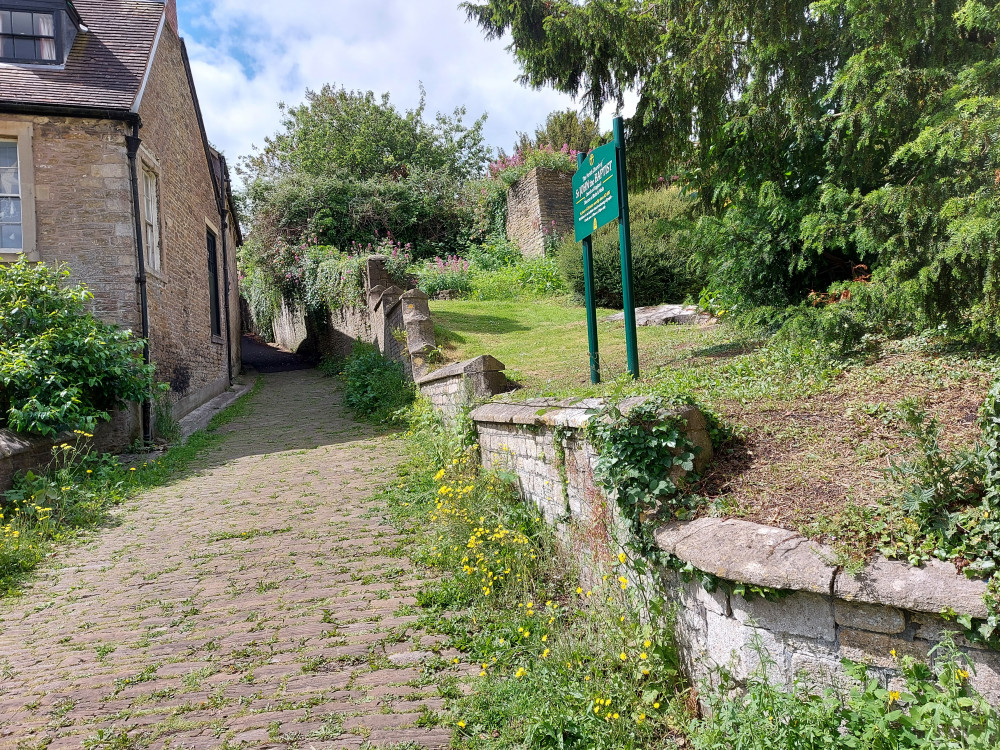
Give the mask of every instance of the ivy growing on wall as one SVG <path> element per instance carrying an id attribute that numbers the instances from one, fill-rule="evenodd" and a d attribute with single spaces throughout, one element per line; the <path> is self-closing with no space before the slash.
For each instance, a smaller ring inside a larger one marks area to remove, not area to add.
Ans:
<path id="1" fill-rule="evenodd" d="M 659 398 L 652 398 L 624 413 L 617 404 L 596 413 L 588 426 L 588 436 L 597 453 L 595 468 L 596 478 L 610 500 L 616 504 L 629 528 L 632 546 L 642 558 L 652 558 L 658 553 L 648 522 L 653 517 L 667 519 L 685 519 L 691 517 L 704 500 L 690 490 L 690 481 L 695 469 L 694 462 L 699 449 L 687 436 L 687 423 L 679 416 L 663 417 L 670 404 Z"/>

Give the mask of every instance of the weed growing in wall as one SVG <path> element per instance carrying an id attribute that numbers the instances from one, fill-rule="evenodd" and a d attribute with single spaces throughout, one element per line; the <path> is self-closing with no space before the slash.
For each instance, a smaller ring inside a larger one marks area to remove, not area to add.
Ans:
<path id="1" fill-rule="evenodd" d="M 768 670 L 776 665 L 758 638 L 752 646 L 759 666 L 741 687 L 722 672 L 720 684 L 701 693 L 709 709 L 704 719 L 693 721 L 687 729 L 695 750 L 888 750 L 929 750 L 943 748 L 967 750 L 988 750 L 1000 744 L 1000 715 L 967 684 L 973 670 L 968 659 L 947 636 L 932 653 L 933 667 L 906 657 L 897 660 L 903 681 L 887 687 L 864 665 L 844 662 L 848 672 L 855 682 L 846 694 L 831 690 L 819 691 L 800 679 L 789 689 L 778 688 L 768 680 Z"/>
<path id="2" fill-rule="evenodd" d="M 663 417 L 666 404 L 662 399 L 652 398 L 624 413 L 613 403 L 597 414 L 588 424 L 587 433 L 598 455 L 595 467 L 597 478 L 609 499 L 617 505 L 631 533 L 630 543 L 641 557 L 650 557 L 656 550 L 649 528 L 651 518 L 679 519 L 690 518 L 704 500 L 689 490 L 689 478 L 694 471 L 694 460 L 699 449 L 687 438 L 685 421 L 679 417 Z"/>

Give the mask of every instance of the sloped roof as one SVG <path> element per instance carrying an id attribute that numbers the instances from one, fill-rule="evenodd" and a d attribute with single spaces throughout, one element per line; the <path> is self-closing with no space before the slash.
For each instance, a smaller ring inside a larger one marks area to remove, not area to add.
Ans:
<path id="1" fill-rule="evenodd" d="M 164 10 L 164 4 L 155 0 L 74 0 L 74 4 L 89 31 L 78 34 L 64 67 L 54 68 L 0 65 L 0 104 L 82 107 L 104 110 L 129 111 L 141 90 Z"/>

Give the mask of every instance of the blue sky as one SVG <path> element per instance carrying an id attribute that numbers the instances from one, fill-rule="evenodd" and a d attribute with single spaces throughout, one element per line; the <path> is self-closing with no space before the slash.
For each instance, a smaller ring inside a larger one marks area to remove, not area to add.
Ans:
<path id="1" fill-rule="evenodd" d="M 194 74 L 210 138 L 232 161 L 279 128 L 278 102 L 300 103 L 307 88 L 318 88 L 328 82 L 354 89 L 388 92 L 398 108 L 412 107 L 418 102 L 420 81 L 425 85 L 430 113 L 467 106 L 469 122 L 484 112 L 489 114 L 485 132 L 492 146 L 510 149 L 517 131 L 532 131 L 551 110 L 577 106 L 570 97 L 550 90 L 534 91 L 515 82 L 519 71 L 504 41 L 486 41 L 479 29 L 468 21 L 454 0 L 178 0 L 181 32 L 187 40 Z"/>

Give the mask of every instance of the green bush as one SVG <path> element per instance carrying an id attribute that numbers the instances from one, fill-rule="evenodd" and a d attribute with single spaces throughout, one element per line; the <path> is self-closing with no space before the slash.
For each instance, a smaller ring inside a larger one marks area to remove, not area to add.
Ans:
<path id="1" fill-rule="evenodd" d="M 660 189 L 630 196 L 630 209 L 633 261 L 633 279 L 635 302 L 640 306 L 682 301 L 699 293 L 707 282 L 694 258 L 694 253 L 689 244 L 688 236 L 696 206 L 674 189 Z M 622 287 L 618 224 L 614 223 L 599 230 L 594 236 L 595 297 L 599 306 L 621 309 L 622 305 Z M 563 240 L 558 251 L 558 262 L 563 275 L 573 292 L 581 297 L 584 292 L 584 282 L 581 245 L 570 236 Z"/>
<path id="2" fill-rule="evenodd" d="M 413 402 L 415 395 L 413 385 L 408 381 L 402 364 L 385 358 L 370 344 L 358 343 L 345 361 L 343 373 L 345 385 L 345 403 L 359 418 L 378 424 L 399 421 L 398 413 Z"/>
<path id="3" fill-rule="evenodd" d="M 471 288 L 466 297 L 470 299 L 489 301 L 516 300 L 521 299 L 526 300 L 565 295 L 570 290 L 562 277 L 555 259 L 545 257 L 526 259 L 518 255 L 518 260 L 511 264 L 491 270 L 482 270 L 474 266 L 471 275 Z"/>
<path id="4" fill-rule="evenodd" d="M 0 265 L 0 407 L 5 424 L 14 430 L 52 435 L 67 429 L 93 431 L 99 421 L 110 419 L 109 412 L 122 402 L 141 400 L 150 396 L 155 368 L 143 364 L 139 356 L 142 344 L 128 331 L 99 322 L 85 309 L 92 296 L 83 285 L 65 286 L 70 271 L 22 261 L 12 265 Z"/>

